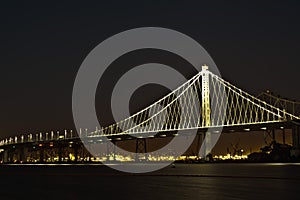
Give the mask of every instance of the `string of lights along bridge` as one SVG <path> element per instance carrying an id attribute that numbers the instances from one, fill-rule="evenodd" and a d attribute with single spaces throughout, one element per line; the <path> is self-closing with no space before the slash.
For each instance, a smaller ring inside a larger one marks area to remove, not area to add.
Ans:
<path id="1" fill-rule="evenodd" d="M 101 128 L 97 128 L 92 131 L 86 129 L 80 130 L 78 134 L 72 131 L 66 131 L 62 134 L 58 132 L 41 133 L 24 135 L 7 138 L 0 141 L 1 155 L 1 162 L 5 163 L 14 162 L 50 162 L 68 160 L 76 161 L 92 157 L 85 149 L 82 141 L 99 142 L 105 142 L 104 138 L 108 138 L 115 143 L 127 140 L 136 140 L 136 153 L 142 152 L 147 153 L 146 140 L 151 138 L 172 137 L 176 136 L 178 131 L 187 131 L 197 129 L 205 147 L 202 157 L 204 157 L 211 152 L 211 147 L 210 143 L 213 131 L 206 131 L 222 128 L 222 132 L 246 131 L 286 129 L 292 129 L 293 143 L 293 155 L 300 156 L 300 134 L 299 122 L 300 118 L 297 112 L 297 106 L 300 106 L 295 102 L 275 98 L 269 93 L 264 93 L 257 97 L 251 95 L 226 81 L 209 71 L 208 66 L 204 65 L 202 70 L 186 82 L 170 93 L 159 100 L 131 116 L 107 127 Z M 108 151 L 105 159 L 110 159 L 115 152 Z M 115 154 L 112 159 L 116 159 Z"/>

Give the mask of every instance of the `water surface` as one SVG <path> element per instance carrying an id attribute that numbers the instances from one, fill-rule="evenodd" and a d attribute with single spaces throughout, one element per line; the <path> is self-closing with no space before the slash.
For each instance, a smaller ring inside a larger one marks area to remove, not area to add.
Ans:
<path id="1" fill-rule="evenodd" d="M 156 172 L 144 174 L 130 174 L 118 172 L 108 167 L 101 165 L 30 165 L 26 166 L 16 165 L 4 165 L 0 166 L 0 199 L 58 199 L 143 199 L 156 200 L 169 199 L 173 200 L 184 199 L 272 199 L 300 199 L 300 164 L 227 164 L 175 164 L 176 168 L 168 167 Z"/>

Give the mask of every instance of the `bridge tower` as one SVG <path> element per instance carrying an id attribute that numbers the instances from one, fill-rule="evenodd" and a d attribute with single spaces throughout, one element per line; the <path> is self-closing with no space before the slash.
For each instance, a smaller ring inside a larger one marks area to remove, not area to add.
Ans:
<path id="1" fill-rule="evenodd" d="M 204 127 L 208 127 L 210 126 L 211 118 L 210 96 L 209 80 L 209 76 L 208 67 L 209 66 L 205 65 L 203 66 L 202 67 L 202 113 L 202 126 Z M 204 158 L 210 153 L 211 149 L 211 133 L 207 131 L 204 135 L 204 142 L 203 140 L 204 150 L 203 155 L 200 156 L 203 158 Z"/>

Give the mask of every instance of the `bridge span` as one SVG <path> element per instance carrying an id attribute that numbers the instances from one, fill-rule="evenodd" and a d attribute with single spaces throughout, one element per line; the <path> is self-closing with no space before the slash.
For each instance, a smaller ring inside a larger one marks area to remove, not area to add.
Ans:
<path id="1" fill-rule="evenodd" d="M 79 129 L 78 132 L 72 131 L 40 133 L 17 136 L 4 139 L 0 141 L 0 159 L 2 163 L 9 163 L 18 162 L 22 163 L 33 162 L 61 162 L 72 161 L 74 162 L 95 160 L 95 155 L 91 155 L 89 151 L 86 149 L 86 145 L 101 144 L 105 145 L 106 151 L 105 155 L 99 155 L 100 159 L 113 160 L 117 160 L 115 146 L 110 144 L 117 144 L 121 142 L 135 140 L 135 153 L 147 154 L 147 141 L 159 138 L 184 137 L 188 135 L 191 130 L 197 130 L 197 134 L 196 139 L 198 143 L 204 145 L 204 151 L 197 156 L 204 158 L 213 150 L 210 141 L 214 134 L 240 132 L 265 131 L 275 136 L 275 130 L 282 130 L 291 129 L 293 146 L 291 152 L 291 156 L 296 157 L 300 157 L 300 118 L 297 110 L 298 102 L 278 98 L 277 96 L 275 100 L 269 92 L 260 95 L 256 97 L 247 93 L 209 71 L 207 66 L 203 66 L 201 71 L 169 94 L 144 109 L 125 119 L 103 128 L 90 131 L 92 129 Z M 140 157 L 133 160 L 138 161 Z"/>

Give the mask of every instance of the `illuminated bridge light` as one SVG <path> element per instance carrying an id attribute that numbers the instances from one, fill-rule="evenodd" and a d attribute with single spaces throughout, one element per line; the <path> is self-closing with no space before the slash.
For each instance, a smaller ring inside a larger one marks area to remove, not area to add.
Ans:
<path id="1" fill-rule="evenodd" d="M 114 138 L 106 138 L 110 141 L 115 140 L 132 140 L 139 138 L 146 140 L 146 138 L 154 138 L 176 136 L 180 134 L 172 131 L 203 129 L 213 128 L 213 133 L 218 133 L 223 132 L 216 127 L 226 127 L 226 130 L 232 133 L 242 131 L 248 131 L 253 130 L 256 126 L 260 130 L 267 130 L 268 124 L 274 124 L 283 129 L 286 124 L 286 120 L 300 120 L 300 117 L 280 109 L 273 105 L 269 105 L 265 102 L 245 92 L 219 77 L 209 71 L 207 66 L 203 66 L 202 71 L 195 75 L 188 81 L 166 96 L 162 98 L 135 115 L 129 117 L 107 127 L 88 132 L 88 129 L 79 129 L 77 135 L 73 134 L 72 130 L 68 133 L 66 129 L 64 132 L 55 131 L 51 131 L 48 138 L 48 133 L 44 134 L 29 134 L 24 137 L 10 137 L 1 141 L 0 142 L 1 147 L 7 145 L 13 148 L 17 148 L 21 147 L 20 143 L 28 142 L 33 149 L 42 146 L 46 146 L 55 147 L 59 148 L 63 145 L 72 147 L 73 142 L 77 145 L 84 145 L 85 142 L 91 143 L 107 141 L 105 136 Z M 178 111 L 178 107 L 177 102 L 184 102 L 186 108 L 182 109 L 184 116 L 181 126 L 174 126 L 180 121 L 175 117 L 170 117 L 168 123 L 171 126 L 161 126 L 161 122 L 163 118 L 162 106 L 157 106 L 164 104 L 164 107 L 170 108 L 171 116 L 175 116 Z M 204 107 L 204 112 L 199 113 L 193 112 L 188 112 L 199 108 L 191 98 L 195 92 L 198 97 L 203 96 L 201 103 Z M 222 113 L 226 113 L 226 116 L 218 115 L 211 124 L 210 112 L 210 105 L 216 105 L 216 111 L 221 109 Z M 157 157 L 149 157 L 149 160 L 171 160 L 175 158 L 168 156 L 161 156 Z M 224 156 L 219 156 L 219 159 L 243 159 L 243 156 L 235 156 L 228 155 Z M 217 97 L 223 98 L 223 91 L 227 91 L 228 99 L 210 98 L 210 91 Z M 65 160 L 65 156 L 60 158 L 56 155 L 52 155 L 51 162 Z M 156 123 L 152 126 L 144 126 L 149 118 Z M 118 156 L 114 156 L 120 160 L 134 160 L 133 158 Z M 89 157 L 82 155 L 79 160 L 85 160 Z M 36 162 L 36 156 L 30 157 L 30 160 Z M 75 158 L 73 154 L 69 154 L 69 157 Z M 150 136 L 151 133 L 159 133 L 159 134 Z M 125 127 L 123 131 L 117 127 Z M 193 135 L 189 131 L 185 135 Z M 102 160 L 109 159 L 105 155 Z M 136 123 L 130 123 L 135 118 Z M 206 91 L 200 89 L 201 85 Z M 235 105 L 241 103 L 240 107 Z M 50 149 L 55 152 L 55 148 Z M 5 150 L 9 148 L 0 148 Z M 199 157 L 206 158 L 203 155 Z M 256 117 L 253 119 L 254 113 Z M 233 128 L 235 127 L 243 127 L 241 128 Z M 80 143 L 78 139 L 82 139 Z M 16 155 L 13 157 L 21 157 Z M 199 121 L 194 119 L 201 119 Z M 246 113 L 252 113 L 247 115 Z M 211 137 L 207 135 L 207 138 Z M 210 144 L 204 146 L 210 146 Z M 146 117 L 145 112 L 148 116 Z"/>

